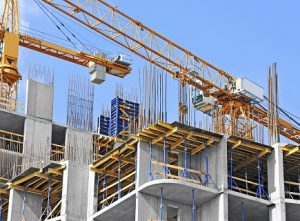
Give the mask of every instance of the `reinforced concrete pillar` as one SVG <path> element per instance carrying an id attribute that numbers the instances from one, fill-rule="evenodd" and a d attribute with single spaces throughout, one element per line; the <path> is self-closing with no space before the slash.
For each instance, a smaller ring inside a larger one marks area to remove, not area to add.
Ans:
<path id="1" fill-rule="evenodd" d="M 163 152 L 163 148 L 155 145 L 152 145 L 152 150 L 150 154 L 150 145 L 148 142 L 140 141 L 138 144 L 137 148 L 136 173 L 136 186 L 137 188 L 149 181 L 153 178 L 154 179 L 163 179 L 163 166 L 152 164 L 150 167 L 150 159 L 152 159 L 152 162 L 159 162 L 163 163 L 164 154 Z M 165 155 L 167 155 L 167 160 L 166 160 L 168 163 L 168 154 Z M 158 172 L 162 174 L 154 174 Z M 151 179 L 151 175 L 152 173 L 152 177 Z"/>
<path id="2" fill-rule="evenodd" d="M 268 168 L 268 190 L 270 198 L 272 205 L 270 206 L 269 213 L 270 221 L 286 221 L 285 195 L 284 186 L 284 172 L 283 155 L 283 151 L 282 151 L 279 143 L 273 145 L 273 149 L 272 153 L 268 155 L 268 160 L 267 164 Z"/>
<path id="3" fill-rule="evenodd" d="M 9 221 L 13 221 L 24 220 L 37 221 L 40 219 L 42 208 L 43 196 L 32 193 L 12 189 L 10 190 L 9 199 L 8 215 L 7 220 Z"/>
<path id="4" fill-rule="evenodd" d="M 228 194 L 226 190 L 228 189 L 228 179 L 227 148 L 227 138 L 223 137 L 219 143 L 215 146 L 209 147 L 208 156 L 209 166 L 208 171 L 211 179 L 208 186 L 213 188 L 217 188 L 220 192 L 218 196 L 203 204 L 197 209 L 197 217 L 200 217 L 201 221 L 229 221 L 228 214 Z M 202 164 L 202 168 L 206 168 L 203 162 Z M 202 153 L 202 161 L 205 160 Z"/>
<path id="5" fill-rule="evenodd" d="M 66 167 L 63 172 L 62 196 L 61 209 L 61 215 L 64 221 L 82 221 L 87 220 L 88 185 L 89 185 L 89 169 L 88 165 L 72 162 L 74 161 L 67 161 L 63 163 L 67 166 Z"/>
<path id="6" fill-rule="evenodd" d="M 93 214 L 97 212 L 98 200 L 98 186 L 99 182 L 98 174 L 92 171 L 89 171 L 88 189 L 87 210 L 87 218 L 91 217 Z"/>
<path id="7" fill-rule="evenodd" d="M 26 105 L 26 111 L 25 109 L 26 117 L 24 127 L 24 139 L 23 152 L 24 156 L 23 165 L 27 165 L 23 169 L 30 167 L 33 162 L 33 166 L 39 167 L 46 163 L 50 160 L 51 148 L 52 127 L 53 107 L 53 86 L 45 84 L 29 79 L 27 82 Z"/>
<path id="8" fill-rule="evenodd" d="M 70 160 L 78 163 L 85 164 L 87 165 L 91 163 L 93 151 L 93 134 L 90 132 L 77 129 L 68 127 L 66 131 L 66 137 L 65 142 L 66 144 L 64 160 Z"/>

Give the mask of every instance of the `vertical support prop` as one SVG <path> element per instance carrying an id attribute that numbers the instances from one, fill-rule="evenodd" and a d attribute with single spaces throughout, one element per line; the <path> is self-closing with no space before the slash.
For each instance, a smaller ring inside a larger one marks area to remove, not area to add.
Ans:
<path id="1" fill-rule="evenodd" d="M 196 221 L 196 212 L 195 197 L 195 192 L 196 191 L 192 190 L 192 221 Z"/>
<path id="2" fill-rule="evenodd" d="M 51 218 L 49 217 L 48 217 L 51 211 L 50 204 L 51 190 L 51 185 L 52 181 L 51 183 L 51 178 L 49 178 L 48 183 L 48 187 L 47 202 L 47 218 Z"/>
<path id="3" fill-rule="evenodd" d="M 230 174 L 229 187 L 231 191 L 233 188 L 233 163 L 232 150 L 233 152 L 232 147 L 230 147 Z"/>
<path id="4" fill-rule="evenodd" d="M 149 147 L 150 156 L 149 167 L 149 181 L 152 181 L 154 179 L 153 176 L 152 160 L 152 142 L 150 142 Z"/>
<path id="5" fill-rule="evenodd" d="M 258 174 L 258 197 L 261 198 L 262 198 L 262 194 L 261 183 L 261 172 L 260 163 L 260 159 L 259 156 L 257 160 L 258 166 L 257 165 L 258 172 L 257 170 Z"/>
<path id="6" fill-rule="evenodd" d="M 206 168 L 205 181 L 205 185 L 208 186 L 209 180 L 209 175 L 208 160 L 208 148 L 206 144 L 205 149 L 205 156 Z"/>
<path id="7" fill-rule="evenodd" d="M 164 157 L 163 155 L 164 165 L 163 169 L 164 179 L 166 179 L 167 175 L 167 169 L 166 162 L 167 158 L 166 143 L 166 138 L 164 135 L 164 146 L 163 151 Z"/>
<path id="8" fill-rule="evenodd" d="M 106 198 L 106 191 L 103 191 L 102 196 L 103 204 L 102 205 L 102 209 L 106 207 L 106 200 L 105 202 Z M 106 188 L 106 175 L 103 176 L 102 186 L 103 190 Z"/>
<path id="9" fill-rule="evenodd" d="M 184 139 L 184 163 L 183 178 L 186 179 L 187 177 L 187 151 L 186 136 Z"/>
<path id="10" fill-rule="evenodd" d="M 2 221 L 2 215 L 3 203 L 2 198 L 0 195 L 0 221 Z"/>
<path id="11" fill-rule="evenodd" d="M 245 203 L 241 202 L 242 210 L 242 221 L 245 221 L 245 211 L 244 204 Z"/>
<path id="12" fill-rule="evenodd" d="M 118 163 L 118 199 L 122 198 L 121 197 L 121 161 L 119 158 Z"/>
<path id="13" fill-rule="evenodd" d="M 163 199 L 163 188 L 161 188 L 160 191 L 160 221 L 163 221 L 164 217 L 164 207 L 163 202 L 164 204 Z"/>
<path id="14" fill-rule="evenodd" d="M 24 220 L 25 211 L 25 207 L 26 197 L 26 191 L 24 191 L 23 201 L 22 206 L 22 211 L 21 216 Z"/>

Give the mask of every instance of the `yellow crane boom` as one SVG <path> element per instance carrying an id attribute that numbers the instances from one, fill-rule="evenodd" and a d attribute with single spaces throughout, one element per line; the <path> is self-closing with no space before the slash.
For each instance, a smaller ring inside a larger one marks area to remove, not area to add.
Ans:
<path id="1" fill-rule="evenodd" d="M 18 0 L 4 0 L 4 9 L 2 17 L 0 30 L 1 52 L 0 77 L 0 108 L 14 111 L 16 107 L 16 103 L 18 86 L 18 82 L 22 77 L 18 70 L 18 64 L 19 46 L 34 50 L 45 54 L 83 66 L 89 67 L 90 62 L 100 65 L 106 68 L 106 73 L 112 75 L 122 78 L 131 72 L 130 66 L 116 60 L 113 60 L 99 54 L 90 54 L 82 51 L 78 52 L 65 47 L 42 40 L 32 36 L 20 33 L 19 26 L 19 5 Z"/>
<path id="2" fill-rule="evenodd" d="M 268 123 L 268 115 L 265 110 L 241 96 L 237 96 L 233 91 L 236 82 L 236 78 L 204 60 L 195 54 L 158 33 L 114 7 L 102 0 L 41 0 L 96 32 L 115 42 L 139 56 L 168 72 L 183 84 L 188 84 L 193 86 L 216 98 L 220 105 L 218 112 L 218 132 L 229 134 L 233 134 L 252 139 L 252 131 L 254 127 L 250 120 L 253 120 L 267 127 Z M 279 128 L 280 134 L 300 144 L 300 130 L 290 123 L 283 119 L 279 119 Z"/>

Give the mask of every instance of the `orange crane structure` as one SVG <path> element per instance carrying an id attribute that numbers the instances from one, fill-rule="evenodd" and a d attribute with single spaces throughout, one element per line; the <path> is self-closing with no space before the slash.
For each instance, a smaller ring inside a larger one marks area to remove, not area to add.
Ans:
<path id="1" fill-rule="evenodd" d="M 19 46 L 43 53 L 64 60 L 83 66 L 89 67 L 91 62 L 95 64 L 100 65 L 106 68 L 106 73 L 122 78 L 131 72 L 131 68 L 127 65 L 123 64 L 119 62 L 99 55 L 87 53 L 82 51 L 75 51 L 71 49 L 36 38 L 36 37 L 20 33 L 19 26 L 19 5 L 18 0 L 4 0 L 4 7 L 0 29 L 1 53 L 0 76 L 0 105 L 1 109 L 12 110 L 13 112 L 16 108 L 16 106 L 18 83 L 22 76 L 18 69 Z"/>
<path id="2" fill-rule="evenodd" d="M 144 59 L 169 73 L 172 77 L 178 79 L 182 85 L 190 85 L 216 101 L 214 119 L 216 132 L 224 134 L 231 134 L 250 139 L 253 139 L 254 121 L 267 127 L 270 123 L 267 110 L 263 108 L 257 103 L 241 93 L 235 93 L 237 85 L 238 79 L 201 58 L 192 52 L 177 44 L 146 26 L 139 21 L 132 18 L 103 0 L 37 0 L 49 5 L 83 25 L 127 49 Z M 75 63 L 86 66 L 91 61 L 107 67 L 108 73 L 122 77 L 131 72 L 129 68 L 113 61 L 100 58 L 96 56 L 81 52 L 76 52 L 54 44 L 40 40 L 30 36 L 20 34 L 18 28 L 18 0 L 5 0 L 5 8 L 2 19 L 1 36 L 3 48 L 2 51 L 2 57 L 0 69 L 1 99 L 8 102 L 16 100 L 16 96 L 17 82 L 22 78 L 17 69 L 18 45 L 22 46 Z M 299 144 L 300 142 L 300 130 L 293 124 L 279 117 L 278 122 L 278 129 L 281 135 Z"/>
<path id="3" fill-rule="evenodd" d="M 252 131 L 254 130 L 253 121 L 268 127 L 268 111 L 241 94 L 234 93 L 236 87 L 237 79 L 230 74 L 209 63 L 192 52 L 175 43 L 119 10 L 115 7 L 102 0 L 41 0 L 80 23 L 127 49 L 144 59 L 171 74 L 172 77 L 176 78 L 183 84 L 190 85 L 202 91 L 206 94 L 216 99 L 218 106 L 215 119 L 216 123 L 216 132 L 227 134 L 232 134 L 251 139 L 253 139 Z M 290 122 L 280 118 L 278 121 L 278 129 L 281 135 L 299 144 L 300 142 L 300 130 Z"/>

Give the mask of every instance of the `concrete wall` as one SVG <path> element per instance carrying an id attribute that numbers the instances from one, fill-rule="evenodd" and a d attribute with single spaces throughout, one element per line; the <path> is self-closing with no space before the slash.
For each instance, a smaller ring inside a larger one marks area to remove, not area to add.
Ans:
<path id="1" fill-rule="evenodd" d="M 137 171 L 136 178 L 137 176 L 136 182 L 136 186 L 138 187 L 149 181 L 150 165 L 150 148 L 149 143 L 142 141 L 138 143 L 137 152 Z M 152 161 L 164 162 L 163 161 L 164 156 L 163 153 L 163 148 L 155 145 L 152 145 Z M 164 177 L 161 175 L 154 174 L 154 171 L 158 171 L 162 173 L 163 173 L 163 167 L 161 166 L 156 165 L 152 165 L 152 170 L 153 178 L 156 179 L 161 179 Z M 168 158 L 168 153 L 167 155 L 167 160 Z"/>
<path id="2" fill-rule="evenodd" d="M 65 221 L 82 221 L 87 220 L 87 212 L 88 198 L 87 193 L 89 181 L 89 166 L 81 164 L 70 161 L 65 161 L 66 168 L 64 169 L 63 176 L 62 196 L 61 211 L 61 215 Z"/>
<path id="3" fill-rule="evenodd" d="M 65 160 L 69 160 L 80 163 L 86 164 L 90 164 L 92 159 L 93 147 L 93 140 L 92 133 L 76 129 L 71 128 L 67 128 L 66 133 L 66 137 L 65 141 L 66 143 L 65 156 Z"/>
<path id="4" fill-rule="evenodd" d="M 49 121 L 47 121 L 40 119 L 26 117 L 25 121 L 24 136 L 24 142 L 23 149 L 24 159 L 23 164 L 35 163 L 31 166 L 43 166 L 41 164 L 45 164 L 50 160 L 51 148 L 52 125 Z M 40 164 L 37 164 L 38 161 Z"/>
<path id="5" fill-rule="evenodd" d="M 25 111 L 26 115 L 38 118 L 40 118 L 52 121 L 53 115 L 53 99 L 54 89 L 52 85 L 49 85 L 45 84 L 29 79 L 27 82 L 26 104 L 26 106 Z"/>
<path id="6" fill-rule="evenodd" d="M 28 220 L 33 221 L 38 221 L 41 215 L 42 208 L 41 210 L 42 205 L 43 197 L 35 194 L 11 189 L 10 192 L 9 200 L 8 217 L 8 221 Z M 25 201 L 24 199 L 25 196 Z"/>
<path id="7" fill-rule="evenodd" d="M 285 201 L 284 179 L 283 158 L 283 152 L 281 149 L 279 144 L 276 144 L 272 146 L 274 148 L 271 154 L 268 155 L 268 160 L 267 164 L 268 168 L 268 190 L 271 202 L 273 203 L 271 207 L 270 208 L 269 213 L 270 221 L 285 221 L 286 219 L 286 211 L 285 204 L 284 199 Z"/>

